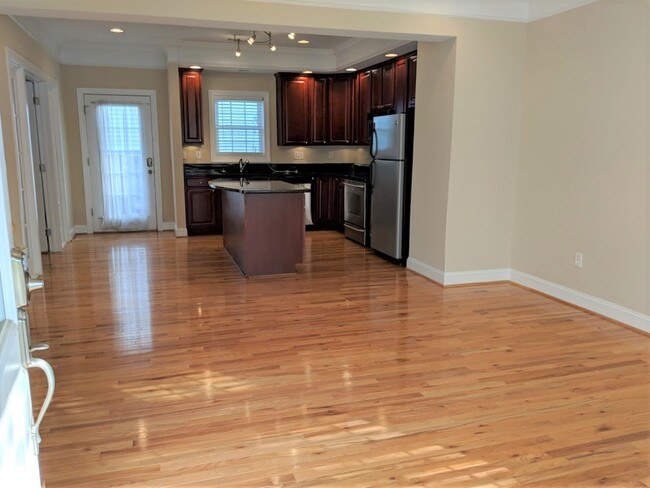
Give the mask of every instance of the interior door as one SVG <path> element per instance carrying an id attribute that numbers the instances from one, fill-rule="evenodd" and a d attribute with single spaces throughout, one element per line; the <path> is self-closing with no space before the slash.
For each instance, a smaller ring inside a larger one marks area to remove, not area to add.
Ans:
<path id="1" fill-rule="evenodd" d="M 96 232 L 156 230 L 157 226 L 156 217 L 156 201 L 154 173 L 152 117 L 150 96 L 118 96 L 84 95 L 84 102 L 89 161 L 91 171 L 93 231 Z"/>
<path id="2" fill-rule="evenodd" d="M 24 324 L 19 325 L 18 314 L 10 255 L 11 239 L 8 194 L 7 189 L 6 163 L 0 123 L 0 447 L 0 479 L 3 486 L 34 488 L 40 487 L 40 476 L 38 460 L 38 446 L 37 437 L 33 435 L 32 404 L 28 372 L 25 366 L 27 345 Z"/>
<path id="3" fill-rule="evenodd" d="M 46 171 L 43 146 L 41 139 L 42 129 L 38 126 L 43 122 L 39 119 L 37 106 L 41 103 L 37 95 L 35 81 L 27 79 L 26 86 L 28 109 L 28 122 L 30 131 L 35 183 L 36 197 L 37 203 L 40 246 L 42 252 L 50 252 L 50 232 L 47 211 L 47 186 L 45 182 L 46 176 Z"/>

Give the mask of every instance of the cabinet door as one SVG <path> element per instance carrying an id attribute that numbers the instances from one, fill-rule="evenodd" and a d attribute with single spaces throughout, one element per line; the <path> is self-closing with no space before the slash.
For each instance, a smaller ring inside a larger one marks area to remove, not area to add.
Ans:
<path id="1" fill-rule="evenodd" d="M 353 109 L 351 101 L 353 100 L 353 88 L 354 78 L 347 75 L 329 77 L 328 131 L 328 141 L 332 144 L 349 144 L 353 142 L 352 134 L 353 116 Z"/>
<path id="2" fill-rule="evenodd" d="M 408 85 L 408 58 L 400 58 L 395 63 L 395 79 L 394 108 L 396 113 L 405 113 L 408 103 L 407 99 Z"/>
<path id="3" fill-rule="evenodd" d="M 357 144 L 368 144 L 369 140 L 368 117 L 371 107 L 371 71 L 366 71 L 359 74 L 357 78 L 357 116 L 356 120 L 357 128 Z"/>
<path id="4" fill-rule="evenodd" d="M 391 61 L 382 65 L 382 84 L 381 109 L 392 109 L 394 104 L 395 76 L 395 64 Z"/>
<path id="5" fill-rule="evenodd" d="M 408 57 L 408 107 L 415 107 L 416 89 L 416 83 L 417 61 L 417 55 L 413 55 Z"/>
<path id="6" fill-rule="evenodd" d="M 188 235 L 208 234 L 216 234 L 222 232 L 221 204 L 221 191 L 209 189 L 207 178 L 188 178 L 186 181 L 186 189 L 185 193 L 186 201 L 186 214 Z"/>
<path id="7" fill-rule="evenodd" d="M 278 89 L 278 145 L 304 145 L 309 143 L 311 139 L 310 128 L 310 86 L 311 78 L 304 76 L 291 76 L 279 74 L 277 79 Z"/>
<path id="8" fill-rule="evenodd" d="M 326 132 L 328 115 L 327 104 L 328 79 L 325 77 L 315 77 L 312 78 L 311 89 L 311 138 L 310 142 L 314 144 L 324 144 L 328 142 Z"/>
<path id="9" fill-rule="evenodd" d="M 203 144 L 202 112 L 202 95 L 201 70 L 179 69 L 181 97 L 181 116 L 183 140 L 183 145 L 199 145 Z"/>
<path id="10" fill-rule="evenodd" d="M 381 67 L 370 69 L 371 85 L 371 110 L 377 110 L 382 108 L 383 100 L 383 72 Z"/>

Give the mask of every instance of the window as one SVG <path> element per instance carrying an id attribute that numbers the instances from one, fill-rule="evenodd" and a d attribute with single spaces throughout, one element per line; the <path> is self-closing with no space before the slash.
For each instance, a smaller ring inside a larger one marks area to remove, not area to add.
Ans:
<path id="1" fill-rule="evenodd" d="M 241 158 L 256 162 L 270 162 L 269 144 L 268 101 L 269 96 L 267 92 L 249 92 L 209 90 L 212 151 L 212 160 L 216 162 L 228 162 L 235 163 Z"/>

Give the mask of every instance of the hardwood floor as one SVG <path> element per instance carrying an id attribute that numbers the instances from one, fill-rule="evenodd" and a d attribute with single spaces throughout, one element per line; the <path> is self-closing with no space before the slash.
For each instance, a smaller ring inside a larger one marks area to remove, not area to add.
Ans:
<path id="1" fill-rule="evenodd" d="M 335 232 L 308 232 L 307 261 L 298 274 L 244 279 L 215 236 L 176 239 L 167 233 L 79 236 L 61 253 L 44 257 L 46 291 L 35 293 L 31 312 L 33 341 L 50 343 L 50 350 L 39 354 L 51 362 L 57 376 L 57 392 L 42 429 L 41 468 L 47 488 L 128 486 L 265 487 L 460 486 L 465 487 L 650 486 L 650 397 L 648 364 L 650 339 L 619 325 L 507 283 L 443 289 L 420 276 L 386 262 Z M 36 405 L 42 396 L 43 381 L 34 373 Z"/>

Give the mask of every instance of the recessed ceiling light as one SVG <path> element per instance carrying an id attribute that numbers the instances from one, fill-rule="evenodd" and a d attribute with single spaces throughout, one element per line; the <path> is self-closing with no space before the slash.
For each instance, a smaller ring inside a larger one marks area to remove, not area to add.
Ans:
<path id="1" fill-rule="evenodd" d="M 288 34 L 288 38 L 292 40 L 294 40 L 296 35 L 297 34 L 292 32 Z"/>
<path id="2" fill-rule="evenodd" d="M 396 53 L 389 53 L 385 54 L 385 57 L 389 58 L 393 58 L 398 57 L 398 54 Z"/>
<path id="3" fill-rule="evenodd" d="M 301 44 L 309 44 L 310 42 L 310 41 L 306 39 L 305 39 L 298 40 L 298 43 Z"/>
<path id="4" fill-rule="evenodd" d="M 310 70 L 305 70 L 301 72 L 304 74 L 311 74 L 314 72 Z"/>
<path id="5" fill-rule="evenodd" d="M 123 29 L 116 27 L 110 29 L 110 32 L 115 33 L 123 33 L 124 31 Z"/>
<path id="6" fill-rule="evenodd" d="M 203 68 L 199 65 L 192 65 L 191 64 L 190 69 L 201 69 Z"/>
<path id="7" fill-rule="evenodd" d="M 352 67 L 348 67 L 347 69 L 346 67 L 346 71 L 350 72 L 354 72 L 357 71 L 357 68 Z"/>

